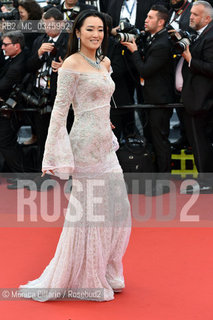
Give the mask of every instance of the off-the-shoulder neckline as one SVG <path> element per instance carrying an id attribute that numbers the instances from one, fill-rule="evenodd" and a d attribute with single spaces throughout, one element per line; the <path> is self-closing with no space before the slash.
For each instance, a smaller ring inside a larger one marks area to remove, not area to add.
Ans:
<path id="1" fill-rule="evenodd" d="M 59 70 L 67 71 L 78 74 L 93 74 L 97 75 L 98 74 L 107 75 L 111 73 L 112 72 L 106 72 L 108 71 L 104 72 L 82 72 L 74 70 L 67 68 L 60 68 Z"/>

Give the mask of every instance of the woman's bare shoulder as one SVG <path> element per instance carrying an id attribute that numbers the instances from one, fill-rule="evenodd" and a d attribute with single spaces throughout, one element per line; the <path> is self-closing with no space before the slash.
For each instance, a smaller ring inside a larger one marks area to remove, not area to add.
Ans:
<path id="1" fill-rule="evenodd" d="M 80 63 L 79 56 L 76 52 L 75 54 L 73 54 L 67 58 L 66 58 L 64 62 L 63 61 L 62 70 L 63 68 L 66 69 L 70 69 L 76 71 L 78 71 L 79 67 L 79 61 Z"/>
<path id="2" fill-rule="evenodd" d="M 110 71 L 111 63 L 110 59 L 109 58 L 105 56 L 103 60 L 102 61 L 103 66 L 104 65 L 108 72 Z"/>

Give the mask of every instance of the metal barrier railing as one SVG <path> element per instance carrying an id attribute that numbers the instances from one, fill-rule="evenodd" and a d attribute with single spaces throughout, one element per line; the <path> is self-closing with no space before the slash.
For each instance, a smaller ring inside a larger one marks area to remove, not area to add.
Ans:
<path id="1" fill-rule="evenodd" d="M 182 108 L 184 104 L 180 103 L 172 103 L 170 104 L 137 104 L 120 106 L 114 109 L 143 109 L 160 108 Z M 4 108 L 0 108 L 0 112 L 12 112 L 10 111 L 17 112 L 38 112 L 43 109 L 33 108 L 16 108 L 2 107 Z"/>

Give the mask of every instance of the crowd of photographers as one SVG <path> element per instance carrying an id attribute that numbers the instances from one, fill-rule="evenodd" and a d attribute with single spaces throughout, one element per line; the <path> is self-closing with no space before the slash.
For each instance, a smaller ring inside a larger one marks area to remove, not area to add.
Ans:
<path id="1" fill-rule="evenodd" d="M 199 172 L 213 172 L 213 154 L 211 142 L 211 130 L 204 134 L 204 129 L 211 129 L 208 122 L 212 119 L 213 95 L 212 69 L 213 65 L 213 38 L 212 23 L 213 13 L 210 1 L 166 0 L 102 0 L 98 1 L 72 0 L 50 0 L 42 7 L 34 0 L 14 0 L 10 2 L 0 2 L 1 31 L 0 74 L 0 97 L 1 101 L 0 118 L 0 150 L 10 171 L 22 173 L 28 171 L 40 172 L 51 112 L 56 93 L 57 79 L 57 72 L 66 56 L 67 44 L 73 21 L 80 11 L 87 9 L 100 10 L 105 14 L 109 35 L 109 44 L 108 55 L 111 60 L 116 89 L 112 101 L 111 120 L 115 127 L 115 134 L 119 140 L 135 134 L 135 113 L 133 108 L 118 108 L 122 106 L 138 104 L 157 105 L 137 112 L 143 125 L 144 136 L 152 144 L 156 157 L 156 167 L 158 172 L 170 172 L 171 155 L 169 139 L 170 121 L 173 110 L 165 106 L 170 103 L 183 102 L 184 108 L 177 108 L 182 135 L 176 145 L 182 147 L 189 143 L 193 149 L 196 164 Z M 17 143 L 17 134 L 20 127 L 25 124 L 30 125 L 32 129 L 32 138 L 24 144 L 37 144 L 38 150 L 36 162 L 31 166 L 25 164 L 22 147 Z M 72 105 L 70 109 L 66 130 L 71 130 L 73 119 Z M 199 47 L 196 43 L 200 29 L 204 39 Z M 18 184 L 14 181 L 8 188 L 16 189 Z M 210 184 L 205 181 L 202 186 L 206 187 Z M 190 106 L 199 104 L 195 110 Z M 41 181 L 38 175 L 37 187 Z M 202 87 L 206 94 L 200 93 Z M 9 10 L 8 3 L 12 6 Z"/>

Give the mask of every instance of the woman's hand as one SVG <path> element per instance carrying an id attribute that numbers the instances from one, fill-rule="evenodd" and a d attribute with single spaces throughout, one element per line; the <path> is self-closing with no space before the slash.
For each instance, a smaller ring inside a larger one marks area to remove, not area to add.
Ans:
<path id="1" fill-rule="evenodd" d="M 42 177 L 44 177 L 47 172 L 47 170 L 44 170 L 41 176 Z M 52 170 L 48 170 L 54 175 L 55 175 L 54 171 Z"/>

